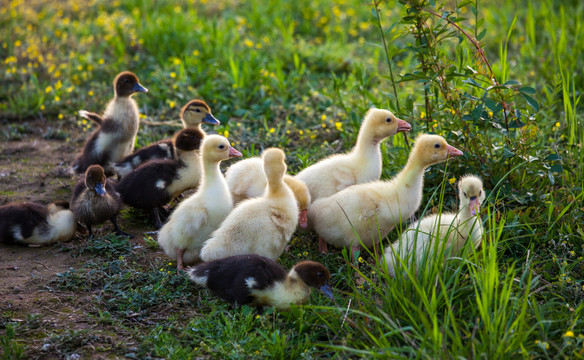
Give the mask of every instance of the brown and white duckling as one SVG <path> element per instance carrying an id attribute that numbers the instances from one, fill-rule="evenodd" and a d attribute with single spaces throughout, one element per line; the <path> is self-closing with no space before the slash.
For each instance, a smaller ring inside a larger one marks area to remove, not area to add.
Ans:
<path id="1" fill-rule="evenodd" d="M 123 202 L 128 205 L 133 207 L 152 211 L 154 224 L 157 229 L 162 227 L 159 210 L 183 192 L 189 189 L 196 188 L 200 181 L 202 170 L 200 155 L 198 151 L 204 135 L 201 130 L 194 128 L 180 130 L 175 136 L 173 142 L 177 152 L 178 161 L 174 159 L 152 160 L 144 163 L 126 175 L 115 186 L 116 190 L 120 195 Z"/>
<path id="2" fill-rule="evenodd" d="M 395 265 L 396 257 L 400 257 L 404 263 L 415 259 L 417 270 L 423 258 L 432 254 L 434 250 L 442 247 L 446 249 L 445 256 L 451 253 L 459 254 L 467 242 L 471 243 L 473 248 L 477 248 L 480 244 L 483 232 L 483 228 L 480 219 L 477 215 L 480 211 L 480 207 L 485 198 L 482 181 L 478 177 L 469 174 L 459 181 L 459 193 L 460 203 L 458 213 L 447 213 L 430 215 L 411 225 L 402 233 L 401 238 L 385 250 L 385 257 L 388 268 L 388 273 L 395 278 Z M 446 243 L 442 245 L 436 246 L 437 241 Z"/>
<path id="3" fill-rule="evenodd" d="M 122 177 L 126 175 L 131 171 L 140 165 L 150 160 L 161 159 L 176 159 L 176 148 L 173 139 L 166 139 L 142 148 L 121 160 L 115 163 L 113 167 L 118 176 Z M 220 123 L 212 114 L 208 105 L 203 100 L 191 100 L 180 110 L 180 117 L 185 129 L 192 128 L 200 132 L 204 138 L 205 133 L 201 127 L 202 122 L 216 125 Z"/>
<path id="4" fill-rule="evenodd" d="M 120 229 L 117 223 L 116 217 L 120 210 L 122 203 L 120 197 L 111 181 L 107 180 L 105 174 L 104 169 L 98 165 L 91 165 L 86 172 L 85 179 L 82 179 L 76 184 L 71 201 L 71 209 L 74 214 L 77 221 L 86 226 L 89 232 L 89 239 L 94 237 L 92 226 L 103 223 L 108 220 L 112 222 L 118 235 L 131 236 Z"/>
<path id="5" fill-rule="evenodd" d="M 104 167 L 108 175 L 113 173 L 113 163 L 132 153 L 139 126 L 139 112 L 136 102 L 130 97 L 137 92 L 149 92 L 139 82 L 138 78 L 134 73 L 127 71 L 117 75 L 114 81 L 114 98 L 108 103 L 102 116 L 82 110 L 79 112 L 81 116 L 95 121 L 100 127 L 90 137 L 85 144 L 83 151 L 76 159 L 73 165 L 73 170 L 79 174 L 84 173 L 90 165 L 96 164 Z"/>
<path id="6" fill-rule="evenodd" d="M 188 270 L 189 276 L 193 282 L 210 290 L 216 295 L 235 306 L 252 305 L 261 308 L 265 306 L 273 306 L 278 309 L 289 309 L 291 304 L 301 304 L 306 302 L 311 292 L 311 288 L 316 288 L 328 298 L 334 300 L 333 291 L 329 284 L 330 278 L 330 272 L 326 267 L 319 263 L 311 261 L 304 261 L 297 264 L 288 272 L 279 264 L 268 258 L 253 254 L 247 254 L 228 257 L 201 264 Z"/>
<path id="7" fill-rule="evenodd" d="M 406 165 L 400 173 L 389 181 L 376 181 L 364 184 L 354 185 L 326 198 L 319 199 L 311 204 L 308 214 L 309 220 L 320 237 L 319 250 L 327 252 L 326 242 L 338 247 L 350 247 L 353 255 L 360 247 L 359 239 L 368 248 L 379 243 L 395 226 L 410 218 L 420 206 L 422 195 L 424 171 L 428 166 L 445 161 L 452 157 L 464 155 L 461 151 L 449 145 L 442 136 L 422 134 L 416 140 Z"/>
<path id="8" fill-rule="evenodd" d="M 372 108 L 367 112 L 360 129 L 357 141 L 352 151 L 346 154 L 334 155 L 326 158 L 306 168 L 297 174 L 296 178 L 305 182 L 309 189 L 312 202 L 320 198 L 330 196 L 352 185 L 363 183 L 379 179 L 382 171 L 382 160 L 380 144 L 385 138 L 412 129 L 410 124 L 397 118 L 388 110 Z"/>
<path id="9" fill-rule="evenodd" d="M 0 206 L 0 243 L 27 245 L 43 245 L 67 241 L 71 239 L 75 233 L 77 227 L 77 223 L 73 214 L 69 209 L 69 203 L 65 201 L 52 202 L 47 206 L 32 202 L 15 202 Z"/>
<path id="10" fill-rule="evenodd" d="M 268 186 L 263 196 L 246 200 L 238 205 L 227 217 L 206 243 L 201 250 L 200 256 L 203 261 L 209 261 L 233 255 L 250 254 L 256 254 L 265 256 L 275 260 L 282 254 L 298 223 L 299 212 L 297 202 L 291 190 L 282 180 L 286 172 L 285 155 L 281 149 L 271 148 L 264 151 L 263 155 L 265 175 L 268 181 Z"/>
<path id="11" fill-rule="evenodd" d="M 267 185 L 267 181 L 263 167 L 263 161 L 261 157 L 254 157 L 239 161 L 228 168 L 225 174 L 226 180 L 231 192 L 234 203 L 234 205 L 246 199 L 260 196 L 265 192 Z M 298 203 L 299 211 L 299 220 L 298 225 L 303 228 L 307 228 L 307 213 L 311 200 L 310 194 L 308 188 L 304 182 L 291 176 L 286 174 L 282 180 L 291 188 Z"/>
<path id="12" fill-rule="evenodd" d="M 218 135 L 209 135 L 203 141 L 201 155 L 202 156 L 203 172 L 201 183 L 196 193 L 181 202 L 171 214 L 166 224 L 162 227 L 158 236 L 158 243 L 169 256 L 177 259 L 177 270 L 182 270 L 185 264 L 190 264 L 199 260 L 199 253 L 204 241 L 208 239 L 211 233 L 217 228 L 233 208 L 233 204 L 229 190 L 220 169 L 220 162 L 242 154 L 232 147 L 227 139 Z"/>

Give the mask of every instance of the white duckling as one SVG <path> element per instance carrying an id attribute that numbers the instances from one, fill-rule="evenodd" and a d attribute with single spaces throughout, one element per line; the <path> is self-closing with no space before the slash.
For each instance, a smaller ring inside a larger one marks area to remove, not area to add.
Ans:
<path id="1" fill-rule="evenodd" d="M 200 257 L 204 261 L 210 261 L 228 256 L 246 254 L 257 254 L 276 260 L 283 252 L 297 225 L 299 214 L 297 202 L 291 190 L 282 180 L 286 171 L 285 154 L 281 149 L 271 148 L 264 151 L 263 155 L 265 175 L 268 180 L 268 186 L 263 196 L 246 200 L 238 205 L 229 215 L 202 248 Z"/>
<path id="2" fill-rule="evenodd" d="M 69 203 L 65 201 L 57 201 L 46 206 L 32 202 L 16 202 L 0 206 L 0 243 L 15 244 L 34 246 L 46 245 L 62 241 L 69 241 L 73 236 L 77 228 L 77 222 L 72 211 L 69 210 Z"/>
<path id="3" fill-rule="evenodd" d="M 360 129 L 357 141 L 352 151 L 346 154 L 334 155 L 324 159 L 298 173 L 295 177 L 307 184 L 313 202 L 320 198 L 330 196 L 352 185 L 363 183 L 379 179 L 382 171 L 382 160 L 380 144 L 385 138 L 412 129 L 410 124 L 397 118 L 388 110 L 372 108 L 367 112 Z"/>
<path id="4" fill-rule="evenodd" d="M 233 204 L 230 193 L 219 166 L 221 161 L 242 155 L 237 150 L 230 146 L 229 141 L 220 135 L 209 135 L 203 140 L 202 149 L 203 174 L 201 183 L 196 193 L 180 203 L 170 216 L 168 222 L 161 228 L 158 238 L 159 244 L 170 257 L 177 259 L 177 270 L 184 270 L 184 264 L 194 263 L 199 260 L 199 251 L 212 232 L 216 230 L 233 208 Z"/>
<path id="5" fill-rule="evenodd" d="M 319 250 L 327 252 L 326 242 L 338 247 L 351 247 L 352 255 L 360 249 L 359 238 L 367 248 L 379 243 L 380 239 L 385 237 L 394 227 L 412 216 L 419 207 L 422 197 L 424 171 L 428 166 L 445 161 L 451 157 L 464 155 L 461 151 L 449 145 L 441 136 L 422 134 L 416 140 L 406 165 L 402 171 L 390 181 L 378 181 L 352 186 L 329 197 L 319 199 L 311 204 L 308 214 L 309 220 L 319 236 Z"/>
<path id="6" fill-rule="evenodd" d="M 460 204 L 458 213 L 452 213 L 436 214 L 425 217 L 416 223 L 409 226 L 407 230 L 402 234 L 401 238 L 385 250 L 385 256 L 389 274 L 395 278 L 395 265 L 396 257 L 400 257 L 403 262 L 416 260 L 416 270 L 422 259 L 442 247 L 441 243 L 436 245 L 436 241 L 445 242 L 443 246 L 447 256 L 449 252 L 459 253 L 469 241 L 475 249 L 480 245 L 483 229 L 480 219 L 477 215 L 480 211 L 480 207 L 485 198 L 482 181 L 477 176 L 467 175 L 460 180 L 459 187 Z"/>
<path id="7" fill-rule="evenodd" d="M 134 73 L 128 71 L 118 74 L 114 80 L 114 87 L 115 97 L 108 103 L 103 116 L 83 110 L 79 112 L 81 116 L 94 121 L 101 126 L 88 139 L 81 154 L 77 157 L 73 165 L 74 171 L 79 174 L 84 173 L 90 165 L 101 165 L 105 170 L 107 175 L 114 174 L 113 163 L 132 153 L 139 126 L 139 112 L 136 102 L 130 97 L 137 92 L 149 92 L 139 82 L 138 78 Z"/>
<path id="8" fill-rule="evenodd" d="M 228 168 L 225 174 L 226 180 L 231 192 L 234 203 L 235 205 L 246 199 L 260 196 L 265 192 L 267 185 L 267 181 L 263 167 L 263 160 L 260 156 L 239 161 Z M 285 174 L 283 180 L 291 189 L 298 203 L 299 211 L 299 226 L 303 228 L 307 228 L 307 213 L 311 200 L 310 194 L 308 188 L 304 182 L 292 176 Z"/>
<path id="9" fill-rule="evenodd" d="M 333 293 L 329 283 L 331 275 L 328 269 L 320 263 L 309 261 L 303 261 L 298 263 L 288 272 L 278 263 L 268 258 L 253 254 L 247 254 L 227 257 L 201 264 L 188 270 L 190 279 L 197 284 L 208 288 L 215 294 L 235 306 L 241 306 L 247 304 L 255 306 L 262 310 L 263 306 L 273 306 L 279 309 L 289 309 L 291 304 L 301 304 L 307 301 L 313 287 L 319 290 L 328 298 L 333 299 Z"/>

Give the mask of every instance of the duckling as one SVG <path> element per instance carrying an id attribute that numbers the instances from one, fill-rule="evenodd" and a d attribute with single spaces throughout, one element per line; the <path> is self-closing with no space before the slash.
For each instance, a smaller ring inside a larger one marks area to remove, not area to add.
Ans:
<path id="1" fill-rule="evenodd" d="M 152 211 L 154 225 L 158 230 L 163 226 L 159 210 L 166 204 L 188 189 L 196 188 L 200 181 L 202 171 L 199 148 L 204 135 L 201 131 L 195 128 L 187 128 L 178 132 L 173 140 L 177 153 L 178 160 L 173 159 L 155 160 L 148 161 L 127 174 L 115 187 L 124 203 L 133 207 Z"/>
<path id="2" fill-rule="evenodd" d="M 113 163 L 132 153 L 139 125 L 139 112 L 136 102 L 130 97 L 137 92 L 149 92 L 139 82 L 137 76 L 133 73 L 126 71 L 117 75 L 114 81 L 114 88 L 115 96 L 108 104 L 102 116 L 82 110 L 80 112 L 80 116 L 93 120 L 101 126 L 88 139 L 81 154 L 77 157 L 73 165 L 73 170 L 79 174 L 84 173 L 90 165 L 97 164 L 105 168 L 108 175 L 113 174 Z"/>
<path id="3" fill-rule="evenodd" d="M 304 181 L 307 185 L 313 202 L 322 197 L 327 197 L 352 185 L 363 183 L 379 179 L 382 168 L 382 158 L 379 144 L 386 138 L 411 129 L 411 124 L 397 118 L 388 110 L 371 108 L 366 114 L 360 129 L 357 141 L 352 151 L 346 154 L 334 155 L 324 159 L 304 169 L 296 175 L 297 179 Z"/>
<path id="4" fill-rule="evenodd" d="M 219 166 L 221 161 L 242 155 L 230 145 L 228 140 L 221 136 L 212 135 L 205 138 L 202 145 L 202 180 L 197 192 L 180 203 L 170 216 L 168 222 L 161 228 L 158 238 L 158 243 L 169 256 L 177 259 L 177 270 L 183 270 L 185 263 L 190 264 L 199 260 L 199 252 L 204 242 L 214 230 L 218 228 L 221 223 L 233 208 L 232 198 Z"/>
<path id="5" fill-rule="evenodd" d="M 414 224 L 410 225 L 406 231 L 402 234 L 400 239 L 385 250 L 385 257 L 390 275 L 395 278 L 395 263 L 396 257 L 401 257 L 404 262 L 415 258 L 417 269 L 427 250 L 431 253 L 437 248 L 435 241 L 445 242 L 444 247 L 448 252 L 460 253 L 467 241 L 471 242 L 473 247 L 477 248 L 480 244 L 483 232 L 483 228 L 480 219 L 477 215 L 480 211 L 480 207 L 485 198 L 482 181 L 478 177 L 469 174 L 459 181 L 459 192 L 460 204 L 458 213 L 448 213 L 431 215 L 426 217 Z"/>
<path id="6" fill-rule="evenodd" d="M 122 177 L 128 174 L 134 169 L 140 165 L 150 160 L 159 159 L 176 159 L 176 152 L 173 139 L 165 139 L 145 147 L 127 156 L 122 160 L 115 163 L 113 167 L 118 176 Z M 204 137 L 205 133 L 201 127 L 201 123 L 207 123 L 216 125 L 221 123 L 212 115 L 209 107 L 204 101 L 195 99 L 188 102 L 180 111 L 180 118 L 185 128 L 191 128 L 195 129 L 202 134 L 201 137 Z"/>
<path id="7" fill-rule="evenodd" d="M 464 155 L 461 151 L 449 145 L 441 136 L 422 134 L 417 138 L 406 165 L 400 173 L 390 181 L 376 181 L 364 184 L 354 185 L 326 198 L 319 199 L 311 204 L 308 213 L 309 221 L 319 235 L 319 250 L 327 252 L 327 243 L 340 247 L 351 247 L 352 256 L 360 249 L 359 239 L 368 248 L 379 243 L 380 239 L 385 237 L 395 226 L 412 216 L 419 206 L 422 198 L 423 180 L 425 167 L 445 161 L 451 157 Z"/>
<path id="8" fill-rule="evenodd" d="M 124 232 L 119 228 L 116 218 L 122 204 L 119 194 L 115 190 L 114 185 L 106 178 L 104 169 L 98 165 L 90 165 L 86 172 L 85 179 L 82 179 L 76 184 L 71 201 L 71 209 L 78 221 L 86 226 L 89 232 L 89 239 L 93 239 L 92 225 L 97 225 L 102 223 L 109 219 L 113 224 L 117 234 L 131 237 L 131 235 Z"/>
<path id="9" fill-rule="evenodd" d="M 330 272 L 326 267 L 319 263 L 311 261 L 303 261 L 298 263 L 287 273 L 283 267 L 269 258 L 253 254 L 246 254 L 227 257 L 198 265 L 188 271 L 189 276 L 192 281 L 201 286 L 206 287 L 216 295 L 235 306 L 241 306 L 247 304 L 258 307 L 261 313 L 263 306 L 273 306 L 278 309 L 288 310 L 291 304 L 301 304 L 306 302 L 313 288 L 319 289 L 327 298 L 334 300 L 332 289 L 329 284 L 330 278 Z"/>
<path id="10" fill-rule="evenodd" d="M 77 223 L 73 214 L 69 209 L 69 203 L 65 201 L 59 201 L 51 203 L 47 206 L 32 202 L 15 202 L 0 206 L 0 243 L 37 246 L 51 244 L 61 241 L 62 242 L 70 240 L 75 233 L 77 227 Z"/>
<path id="11" fill-rule="evenodd" d="M 226 170 L 225 177 L 233 198 L 234 204 L 238 203 L 245 199 L 260 196 L 264 193 L 267 186 L 267 180 L 264 173 L 263 166 L 263 160 L 259 157 L 254 157 L 237 162 Z M 299 211 L 299 226 L 303 228 L 307 228 L 307 213 L 311 200 L 308 188 L 304 182 L 286 174 L 282 180 L 291 188 L 298 203 Z"/>
<path id="12" fill-rule="evenodd" d="M 249 254 L 251 253 L 265 256 L 275 260 L 282 254 L 297 225 L 299 214 L 297 202 L 292 192 L 282 179 L 286 171 L 285 154 L 281 149 L 271 148 L 264 151 L 263 155 L 265 176 L 268 182 L 268 186 L 263 196 L 246 200 L 238 205 L 227 217 L 202 248 L 200 256 L 203 261 L 209 261 L 233 255 Z"/>

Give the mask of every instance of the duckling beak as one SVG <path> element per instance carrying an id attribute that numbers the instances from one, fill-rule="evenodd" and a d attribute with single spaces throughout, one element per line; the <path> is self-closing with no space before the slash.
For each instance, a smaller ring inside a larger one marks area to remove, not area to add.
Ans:
<path id="1" fill-rule="evenodd" d="M 240 152 L 231 146 L 229 148 L 229 157 L 231 158 L 236 157 L 240 157 L 243 155 Z"/>
<path id="2" fill-rule="evenodd" d="M 333 300 L 334 300 L 334 297 L 332 289 L 328 283 L 327 281 L 324 285 L 319 288 L 320 292 L 328 298 L 328 299 Z"/>
<path id="3" fill-rule="evenodd" d="M 303 210 L 299 213 L 299 223 L 302 228 L 306 228 L 307 226 L 307 209 Z"/>
<path id="4" fill-rule="evenodd" d="M 397 119 L 398 125 L 397 130 L 398 134 L 399 132 L 410 131 L 411 129 L 411 124 L 410 124 L 407 122 L 400 119 Z"/>
<path id="5" fill-rule="evenodd" d="M 449 158 L 453 157 L 462 156 L 463 154 L 463 152 L 454 147 L 450 145 L 447 145 L 447 157 Z"/>
<path id="6" fill-rule="evenodd" d="M 106 191 L 103 183 L 99 183 L 95 185 L 94 189 L 98 195 L 103 196 L 104 196 L 106 195 Z"/>
<path id="7" fill-rule="evenodd" d="M 213 115 L 209 113 L 208 112 L 204 118 L 203 117 L 203 122 L 211 124 L 216 125 L 220 124 L 220 121 L 213 116 Z"/>
<path id="8" fill-rule="evenodd" d="M 137 83 L 136 82 L 132 88 L 133 91 L 138 92 L 142 92 L 147 93 L 148 91 L 148 89 L 144 87 L 141 84 Z"/>
<path id="9" fill-rule="evenodd" d="M 480 212 L 480 205 L 478 197 L 471 197 L 469 205 L 470 211 L 472 216 L 476 216 L 477 213 Z"/>

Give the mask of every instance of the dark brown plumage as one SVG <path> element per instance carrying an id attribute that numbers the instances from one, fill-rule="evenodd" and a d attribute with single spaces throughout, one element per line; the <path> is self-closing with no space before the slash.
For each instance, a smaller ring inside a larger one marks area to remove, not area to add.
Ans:
<path id="1" fill-rule="evenodd" d="M 118 235 L 131 236 L 120 229 L 115 218 L 121 209 L 121 200 L 113 185 L 106 177 L 103 168 L 98 165 L 92 165 L 87 169 L 85 179 L 82 179 L 76 184 L 71 201 L 71 209 L 79 222 L 86 226 L 89 232 L 89 239 L 93 238 L 92 226 L 103 223 L 108 220 L 112 222 Z"/>
<path id="2" fill-rule="evenodd" d="M 247 304 L 259 307 L 268 306 L 274 306 L 280 309 L 287 309 L 291 303 L 299 304 L 305 302 L 310 294 L 310 288 L 319 289 L 328 299 L 333 299 L 332 289 L 329 284 L 330 276 L 329 270 L 321 264 L 313 261 L 304 261 L 297 264 L 287 273 L 285 269 L 276 262 L 268 258 L 253 254 L 228 257 L 201 264 L 188 271 L 191 280 L 199 285 L 207 287 L 216 295 L 236 306 Z"/>
<path id="3" fill-rule="evenodd" d="M 203 136 L 202 132 L 194 128 L 184 129 L 177 133 L 173 141 L 177 151 L 177 159 L 151 160 L 141 165 L 123 177 L 116 187 L 124 203 L 133 207 L 152 211 L 155 228 L 159 228 L 163 226 L 160 216 L 160 209 L 174 198 L 187 189 L 197 186 L 200 177 L 192 176 L 192 172 L 187 171 L 189 167 L 200 168 L 199 156 L 193 157 L 189 153 L 199 149 Z"/>
<path id="4" fill-rule="evenodd" d="M 82 152 L 76 159 L 73 165 L 73 170 L 79 174 L 84 173 L 89 166 L 94 164 L 101 165 L 106 171 L 107 176 L 113 174 L 112 163 L 121 159 L 132 152 L 139 125 L 139 114 L 136 102 L 129 97 L 136 92 L 145 92 L 149 91 L 140 84 L 136 75 L 130 72 L 122 72 L 114 79 L 114 88 L 115 96 L 108 104 L 102 116 L 82 110 L 79 112 L 80 116 L 92 120 L 100 125 L 99 129 L 93 132 L 87 141 Z"/>

